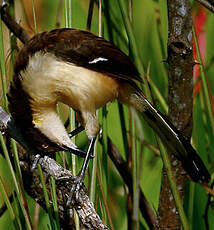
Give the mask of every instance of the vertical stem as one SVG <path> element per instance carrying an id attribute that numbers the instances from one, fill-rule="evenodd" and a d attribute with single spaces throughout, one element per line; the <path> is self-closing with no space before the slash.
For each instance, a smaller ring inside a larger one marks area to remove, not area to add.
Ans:
<path id="1" fill-rule="evenodd" d="M 129 8 L 127 8 L 124 0 L 118 0 L 118 1 L 123 19 L 125 28 L 126 28 L 127 35 L 129 39 L 131 49 L 129 50 L 132 50 L 132 54 L 131 55 L 133 56 L 134 62 L 139 72 L 142 77 L 144 83 L 143 86 L 145 95 L 147 96 L 150 101 L 152 101 L 152 100 L 147 80 L 145 78 L 145 73 L 144 68 L 141 61 L 139 54 L 138 49 L 135 38 L 134 34 L 130 20 L 127 10 Z"/>
<path id="2" fill-rule="evenodd" d="M 67 5 L 68 0 L 65 0 L 64 4 L 65 10 L 65 27 L 68 28 L 69 26 L 68 11 L 69 13 L 68 7 L 68 3 Z"/>
<path id="3" fill-rule="evenodd" d="M 18 220 L 18 216 L 17 218 L 14 210 L 14 209 L 11 204 L 10 200 L 9 200 L 7 192 L 4 186 L 2 178 L 0 176 L 0 185 L 1 195 L 1 199 L 3 199 L 7 207 L 10 217 L 14 224 L 15 229 L 21 229 L 21 224 Z"/>
<path id="4" fill-rule="evenodd" d="M 23 198 L 23 196 L 21 192 L 20 193 L 20 188 L 15 175 L 12 164 L 10 160 L 8 151 L 4 141 L 4 139 L 1 132 L 0 133 L 0 143 L 2 147 L 6 160 L 8 164 L 8 166 L 10 170 L 12 177 L 15 188 L 15 189 L 19 203 L 21 207 L 21 209 L 25 218 L 26 224 L 26 228 L 27 230 L 31 230 L 32 228 L 32 226 L 30 218 L 28 214 L 27 206 Z"/>
<path id="5" fill-rule="evenodd" d="M 88 12 L 87 23 L 86 29 L 90 31 L 92 18 L 93 14 L 94 2 L 94 0 L 90 0 L 89 8 Z"/>
<path id="6" fill-rule="evenodd" d="M 72 26 L 72 4 L 71 0 L 68 0 L 68 27 L 71 28 Z"/>
<path id="7" fill-rule="evenodd" d="M 66 28 L 72 28 L 72 0 L 65 0 L 65 24 Z M 75 112 L 74 110 L 70 108 L 70 115 L 69 113 L 70 121 L 70 130 L 74 130 L 75 128 Z M 76 167 L 77 169 L 76 162 L 76 157 L 73 153 L 72 156 L 72 169 L 73 175 L 76 175 Z M 78 230 L 80 229 L 79 219 L 77 213 L 75 212 L 74 211 L 75 228 Z M 75 143 L 75 137 L 72 138 L 73 142 Z"/>
<path id="8" fill-rule="evenodd" d="M 102 0 L 99 0 L 99 37 L 102 37 Z"/>
<path id="9" fill-rule="evenodd" d="M 35 5 L 34 0 L 32 0 L 32 8 L 33 12 L 34 26 L 35 34 L 38 32 L 37 27 L 37 22 L 36 18 Z"/>
<path id="10" fill-rule="evenodd" d="M 188 216 L 190 225 L 190 229 L 192 229 L 193 215 L 194 200 L 195 184 L 194 182 L 190 182 L 189 189 L 189 195 L 188 210 Z"/>
<path id="11" fill-rule="evenodd" d="M 209 94 L 208 89 L 206 78 L 205 76 L 203 64 L 199 48 L 199 46 L 195 30 L 194 26 L 193 29 L 193 35 L 195 43 L 196 51 L 198 59 L 200 63 L 200 70 L 202 82 L 203 88 L 205 98 L 204 102 L 205 101 L 207 106 L 209 119 L 210 119 L 210 123 L 212 128 L 213 135 L 214 133 L 214 118 L 212 110 L 212 107 Z"/>
<path id="12" fill-rule="evenodd" d="M 6 93 L 7 93 L 7 89 L 6 74 L 5 64 L 4 51 L 3 35 L 2 26 L 2 20 L 0 20 L 0 62 L 1 76 L 2 88 L 3 92 L 4 104 L 3 104 L 5 109 L 7 110 L 8 104 Z"/>
<path id="13" fill-rule="evenodd" d="M 91 177 L 90 192 L 89 196 L 91 201 L 94 203 L 95 201 L 96 186 L 96 182 L 97 176 L 96 177 L 97 171 L 97 163 L 98 159 L 97 148 L 97 140 L 95 141 L 94 150 L 94 158 L 92 160 L 92 173 Z M 87 23 L 86 27 L 90 32 L 92 19 L 93 14 L 94 4 L 94 0 L 90 0 L 90 3 L 88 13 Z M 96 112 L 98 117 L 100 116 L 98 112 Z M 99 20 L 100 18 L 100 10 L 99 11 Z M 101 30 L 99 25 L 99 27 L 99 33 Z M 100 9 L 100 5 L 99 4 L 99 9 Z"/>

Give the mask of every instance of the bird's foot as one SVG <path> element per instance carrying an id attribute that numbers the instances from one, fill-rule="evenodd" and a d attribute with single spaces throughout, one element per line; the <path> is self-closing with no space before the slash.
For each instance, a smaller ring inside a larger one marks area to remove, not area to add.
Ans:
<path id="1" fill-rule="evenodd" d="M 37 166 L 39 160 L 41 156 L 39 155 L 41 154 L 36 154 L 33 160 L 32 166 L 31 167 L 31 171 L 34 171 Z"/>
<path id="2" fill-rule="evenodd" d="M 67 201 L 67 207 L 69 207 L 74 200 L 78 202 L 80 196 L 79 192 L 80 194 L 80 189 L 82 188 L 83 184 L 83 178 L 81 176 L 77 176 L 73 179 L 72 184 L 71 190 Z"/>

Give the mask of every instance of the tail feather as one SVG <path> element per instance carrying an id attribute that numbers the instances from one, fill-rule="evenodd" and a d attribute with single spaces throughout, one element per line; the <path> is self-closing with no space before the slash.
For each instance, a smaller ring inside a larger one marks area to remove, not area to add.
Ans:
<path id="1" fill-rule="evenodd" d="M 208 183 L 210 179 L 210 175 L 204 164 L 201 159 L 192 146 L 188 141 L 175 127 L 167 118 L 156 109 L 152 105 L 144 96 L 141 92 L 136 92 L 129 97 L 129 104 L 131 105 L 141 112 L 144 118 L 147 122 L 154 130 L 158 134 L 162 141 L 171 152 L 181 161 L 182 165 L 185 170 L 189 175 L 193 181 L 198 182 L 204 182 Z"/>

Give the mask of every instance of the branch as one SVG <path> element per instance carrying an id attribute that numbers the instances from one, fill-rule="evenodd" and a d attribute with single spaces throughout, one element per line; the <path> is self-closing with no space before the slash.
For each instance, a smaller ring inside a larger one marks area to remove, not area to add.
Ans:
<path id="1" fill-rule="evenodd" d="M 59 207 L 60 221 L 63 227 L 66 227 L 66 229 L 71 229 L 73 222 L 71 221 L 73 218 L 72 212 L 68 212 L 68 210 L 74 208 L 76 211 L 83 225 L 88 229 L 108 229 L 102 222 L 95 210 L 92 202 L 91 202 L 86 194 L 86 190 L 84 186 L 80 190 L 78 198 L 73 195 L 71 205 L 70 207 L 66 207 L 67 200 L 70 194 L 71 189 L 75 178 L 70 171 L 65 169 L 56 162 L 51 158 L 46 156 L 40 158 L 38 163 L 41 164 L 42 169 L 45 173 L 46 185 L 48 192 L 51 193 L 50 189 L 51 187 L 48 179 L 51 175 L 56 181 L 56 187 L 57 199 Z M 30 158 L 23 160 L 20 164 L 22 171 L 23 177 L 25 180 L 23 181 L 25 189 L 31 197 L 32 196 L 45 210 L 46 208 L 43 191 L 41 185 L 38 172 L 35 170 L 32 172 L 31 168 L 35 158 L 35 152 L 28 143 L 26 143 L 20 131 L 11 116 L 9 115 L 0 107 L 0 131 L 5 132 L 17 141 L 28 151 L 28 156 L 30 153 Z M 52 207 L 52 203 L 50 200 L 50 204 Z"/>
<path id="2" fill-rule="evenodd" d="M 87 23 L 87 27 L 86 25 L 87 30 L 89 30 L 90 32 L 92 18 L 93 14 L 94 0 L 90 0 L 89 8 L 88 12 Z"/>
<path id="3" fill-rule="evenodd" d="M 3 2 L 1 6 L 0 4 L 0 8 L 1 18 L 2 20 L 6 25 L 11 32 L 13 32 L 16 37 L 20 39 L 20 40 L 23 44 L 28 43 L 26 42 L 30 40 L 30 37 L 24 29 L 12 18 L 8 12 L 7 7 L 8 7 L 8 3 Z"/>
<path id="4" fill-rule="evenodd" d="M 70 194 L 70 191 L 75 177 L 71 173 L 70 171 L 65 169 L 51 158 L 45 156 L 44 158 L 40 158 L 38 163 L 40 164 L 42 168 L 45 173 L 45 181 L 47 181 L 46 187 L 48 188 L 48 192 L 50 192 L 50 184 L 48 179 L 51 175 L 56 181 L 56 190 L 58 203 L 60 220 L 62 227 L 70 229 L 74 227 L 73 224 L 73 212 L 68 212 L 66 205 L 65 205 Z M 88 229 L 108 229 L 102 222 L 100 218 L 96 212 L 93 203 L 88 199 L 90 198 L 86 195 L 86 191 L 85 187 L 82 187 L 79 192 L 78 200 L 74 195 L 71 205 L 70 210 L 75 209 L 77 213 L 82 224 Z M 35 179 L 30 181 L 25 180 L 26 184 L 25 189 L 40 205 L 44 207 L 45 202 L 44 197 L 40 183 L 34 183 L 39 180 L 39 175 L 37 171 L 38 170 L 34 170 L 33 174 L 29 176 Z"/>

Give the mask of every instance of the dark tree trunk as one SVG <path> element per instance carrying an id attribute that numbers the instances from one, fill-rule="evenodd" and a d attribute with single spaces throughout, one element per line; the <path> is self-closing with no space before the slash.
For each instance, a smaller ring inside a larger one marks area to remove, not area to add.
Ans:
<path id="1" fill-rule="evenodd" d="M 168 56 L 167 61 L 169 66 L 168 73 L 168 86 L 169 94 L 168 98 L 169 108 L 169 118 L 178 129 L 188 138 L 190 138 L 192 131 L 192 107 L 193 99 L 192 101 L 193 85 L 192 81 L 193 71 L 193 64 L 194 64 L 192 48 L 192 18 L 190 4 L 190 0 L 167 0 L 168 8 L 168 25 L 169 30 L 168 37 Z M 164 169 L 162 177 L 162 182 L 158 212 L 158 219 L 156 229 L 165 229 L 176 230 L 181 228 L 178 212 L 177 213 L 165 170 Z M 170 158 L 174 175 L 176 179 L 178 189 L 183 200 L 185 182 L 186 180 L 185 173 L 179 161 L 170 154 Z"/>

